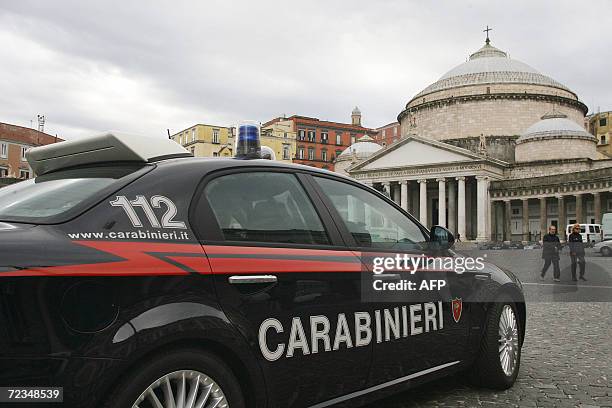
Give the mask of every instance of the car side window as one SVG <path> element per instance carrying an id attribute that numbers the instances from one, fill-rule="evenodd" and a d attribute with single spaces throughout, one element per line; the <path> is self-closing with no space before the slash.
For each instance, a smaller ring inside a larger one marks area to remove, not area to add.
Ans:
<path id="1" fill-rule="evenodd" d="M 384 249 L 403 250 L 419 250 L 424 248 L 427 238 L 419 226 L 400 211 L 379 197 L 365 189 L 346 183 L 321 177 L 313 177 L 330 200 L 359 246 Z"/>
<path id="2" fill-rule="evenodd" d="M 295 175 L 287 173 L 261 172 L 235 173 L 219 177 L 209 182 L 204 190 L 204 194 L 222 231 L 225 240 L 236 241 L 306 244 L 330 244 L 329 238 L 313 205 Z"/>

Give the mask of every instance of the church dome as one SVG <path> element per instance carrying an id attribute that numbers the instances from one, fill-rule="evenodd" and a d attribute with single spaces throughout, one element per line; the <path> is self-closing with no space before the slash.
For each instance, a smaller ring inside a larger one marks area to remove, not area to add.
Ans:
<path id="1" fill-rule="evenodd" d="M 528 127 L 516 141 L 515 157 L 517 162 L 525 162 L 556 159 L 576 159 L 589 158 L 593 159 L 597 158 L 596 147 L 597 139 L 573 120 L 568 119 L 567 115 L 553 111 L 541 117 L 541 120 Z"/>
<path id="2" fill-rule="evenodd" d="M 540 85 L 558 88 L 570 92 L 569 88 L 549 77 L 542 74 L 532 67 L 520 61 L 509 58 L 507 53 L 486 43 L 482 48 L 470 55 L 469 60 L 455 67 L 444 74 L 440 79 L 423 90 L 412 99 L 415 99 L 434 92 L 462 86 L 484 84 L 518 83 L 523 84 Z"/>
<path id="3" fill-rule="evenodd" d="M 567 115 L 553 112 L 542 116 L 541 120 L 535 123 L 525 130 L 516 142 L 517 144 L 536 139 L 542 139 L 552 137 L 557 138 L 561 137 L 570 138 L 584 138 L 584 139 L 596 141 L 595 137 L 589 133 L 581 126 L 575 122 L 567 118 Z"/>
<path id="4" fill-rule="evenodd" d="M 473 150 L 482 134 L 494 138 L 506 146 L 494 153 L 496 158 L 504 160 L 513 160 L 513 155 L 509 153 L 518 135 L 549 111 L 551 105 L 555 105 L 558 111 L 567 115 L 568 119 L 578 123 L 582 122 L 588 109 L 569 88 L 525 63 L 511 58 L 505 51 L 495 47 L 487 40 L 481 48 L 471 53 L 466 61 L 449 70 L 435 82 L 410 99 L 405 108 L 398 116 L 403 136 L 414 133 L 420 137 L 439 141 L 452 140 L 462 147 Z"/>
<path id="5" fill-rule="evenodd" d="M 360 137 L 357 142 L 350 146 L 337 156 L 334 166 L 335 171 L 344 174 L 348 174 L 347 169 L 355 164 L 368 158 L 383 148 L 382 146 L 374 142 L 374 139 L 367 135 Z"/>
<path id="6" fill-rule="evenodd" d="M 375 153 L 383 147 L 373 141 L 375 140 L 367 135 L 364 135 L 355 143 L 346 149 L 338 156 L 338 160 L 345 159 L 355 158 L 359 160 L 365 159 Z"/>
<path id="7" fill-rule="evenodd" d="M 352 114 L 355 115 L 360 115 L 361 113 L 360 109 L 356 106 L 355 107 L 352 111 Z"/>

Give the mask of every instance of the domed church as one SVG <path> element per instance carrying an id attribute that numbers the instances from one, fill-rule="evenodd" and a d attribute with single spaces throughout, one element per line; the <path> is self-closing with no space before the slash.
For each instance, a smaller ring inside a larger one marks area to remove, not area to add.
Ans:
<path id="1" fill-rule="evenodd" d="M 393 145 L 369 154 L 363 160 L 353 155 L 351 163 L 345 171 L 353 177 L 386 192 L 399 204 L 416 216 L 427 226 L 444 225 L 464 239 L 481 241 L 496 240 L 539 241 L 549 225 L 559 225 L 561 239 L 566 225 L 575 222 L 601 223 L 602 213 L 612 212 L 612 159 L 596 151 L 596 139 L 584 129 L 584 119 L 588 108 L 570 88 L 523 62 L 510 58 L 507 52 L 493 46 L 487 36 L 485 45 L 469 56 L 468 60 L 447 72 L 438 80 L 411 98 L 398 116 L 401 127 L 402 139 Z"/>

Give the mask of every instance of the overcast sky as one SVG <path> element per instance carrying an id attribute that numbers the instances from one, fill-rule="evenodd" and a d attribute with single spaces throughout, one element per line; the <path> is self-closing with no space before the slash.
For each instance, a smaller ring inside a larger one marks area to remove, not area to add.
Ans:
<path id="1" fill-rule="evenodd" d="M 612 3 L 608 1 L 495 2 L 491 1 L 298 1 L 62 1 L 0 0 L 0 121 L 29 127 L 38 114 L 47 115 L 46 132 L 70 139 L 110 129 L 162 137 L 168 127 L 173 134 L 197 122 L 230 126 L 242 119 L 268 120 L 283 114 L 299 114 L 337 121 L 349 121 L 352 108 L 356 105 L 362 110 L 364 126 L 377 127 L 394 121 L 408 100 L 484 44 L 484 25 L 492 26 L 492 44 L 573 89 L 592 111 L 612 109 L 611 45 Z"/>

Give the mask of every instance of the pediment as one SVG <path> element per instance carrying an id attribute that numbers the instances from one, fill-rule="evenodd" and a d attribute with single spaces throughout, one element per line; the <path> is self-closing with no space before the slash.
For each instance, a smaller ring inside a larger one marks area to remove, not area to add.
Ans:
<path id="1" fill-rule="evenodd" d="M 378 152 L 367 160 L 355 166 L 353 170 L 372 170 L 401 167 L 436 165 L 446 163 L 479 161 L 485 159 L 468 150 L 460 148 L 440 142 L 413 137 L 408 137 L 398 143 Z"/>

